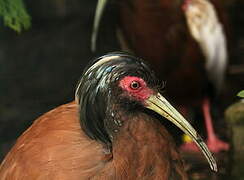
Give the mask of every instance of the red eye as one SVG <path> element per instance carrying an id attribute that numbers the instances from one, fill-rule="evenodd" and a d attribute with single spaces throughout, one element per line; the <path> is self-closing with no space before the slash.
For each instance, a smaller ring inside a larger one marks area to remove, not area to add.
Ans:
<path id="1" fill-rule="evenodd" d="M 132 81 L 130 85 L 130 88 L 134 90 L 136 90 L 140 88 L 141 86 L 139 82 L 137 81 Z"/>

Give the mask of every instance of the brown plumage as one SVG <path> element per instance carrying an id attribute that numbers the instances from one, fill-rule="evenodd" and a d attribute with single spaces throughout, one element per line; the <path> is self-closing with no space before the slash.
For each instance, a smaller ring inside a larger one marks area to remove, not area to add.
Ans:
<path id="1" fill-rule="evenodd" d="M 178 174 L 182 179 L 186 179 L 181 160 L 178 153 L 175 149 L 174 144 L 167 139 L 169 135 L 165 129 L 157 123 L 153 123 L 140 120 L 144 118 L 143 114 L 134 120 L 128 121 L 118 136 L 120 136 L 119 140 L 113 146 L 113 153 L 106 152 L 103 146 L 95 141 L 90 140 L 84 133 L 80 127 L 78 115 L 78 105 L 74 102 L 61 106 L 45 114 L 36 120 L 32 126 L 22 135 L 6 158 L 1 168 L 0 175 L 1 179 L 16 179 L 36 179 L 37 177 L 41 179 L 69 179 L 76 180 L 92 178 L 96 179 L 136 179 L 139 177 L 165 179 L 171 175 Z"/>
<path id="2" fill-rule="evenodd" d="M 148 67 L 139 60 L 129 55 L 118 53 L 113 53 L 100 58 L 91 66 L 85 71 L 76 91 L 76 102 L 72 102 L 58 107 L 39 117 L 33 124 L 33 125 L 22 134 L 5 158 L 0 167 L 0 180 L 31 180 L 35 179 L 42 180 L 57 180 L 104 179 L 188 179 L 184 171 L 183 164 L 174 144 L 167 131 L 162 125 L 159 120 L 155 115 L 151 114 L 151 109 L 161 114 L 162 112 L 155 110 L 151 104 L 157 102 L 151 98 L 162 99 L 161 95 L 153 96 L 157 89 L 152 90 L 154 86 L 151 77 L 147 81 L 144 72 Z M 170 110 L 165 110 L 164 116 L 173 122 L 179 119 L 181 123 L 180 128 L 189 132 L 194 139 L 203 150 L 213 169 L 216 170 L 216 165 L 205 145 L 197 134 L 187 122 L 176 113 L 174 109 L 163 100 L 166 105 Z M 103 101 L 97 101 L 93 106 L 94 109 L 86 109 L 95 97 L 108 99 L 108 102 L 103 105 L 108 107 L 105 113 L 102 106 Z M 95 109 L 100 116 L 96 116 L 96 114 L 89 114 Z M 106 78 L 110 78 L 108 84 L 102 84 Z M 127 87 L 127 84 L 131 82 L 133 78 L 132 87 Z M 97 126 L 100 122 L 104 122 L 101 127 Z M 137 77 L 127 76 L 130 74 L 137 75 Z M 101 92 L 106 93 L 105 97 L 101 96 Z M 91 88 L 95 84 L 98 89 Z M 150 109 L 148 113 L 143 107 Z M 91 117 L 90 121 L 86 121 L 88 117 Z M 99 119 L 104 114 L 105 118 Z M 126 69 L 129 71 L 124 75 Z M 137 73 L 130 71 L 134 69 Z M 117 93 L 119 96 L 112 96 Z M 93 96 L 88 96 L 94 92 Z M 183 126 L 186 122 L 187 126 Z M 89 81 L 90 78 L 94 79 Z"/>

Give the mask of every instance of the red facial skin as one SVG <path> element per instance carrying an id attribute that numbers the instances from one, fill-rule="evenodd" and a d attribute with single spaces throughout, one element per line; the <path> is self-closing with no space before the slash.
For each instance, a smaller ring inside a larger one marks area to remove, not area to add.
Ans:
<path id="1" fill-rule="evenodd" d="M 149 88 L 144 80 L 138 77 L 132 76 L 127 76 L 120 80 L 119 85 L 121 88 L 127 92 L 128 92 L 128 95 L 133 97 L 142 102 L 147 99 L 153 94 L 153 90 Z M 134 88 L 133 88 L 132 84 L 134 83 L 138 83 L 138 87 Z"/>

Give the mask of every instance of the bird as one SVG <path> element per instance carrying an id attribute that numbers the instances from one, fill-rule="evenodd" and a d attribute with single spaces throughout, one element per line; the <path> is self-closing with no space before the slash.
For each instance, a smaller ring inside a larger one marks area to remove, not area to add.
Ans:
<path id="1" fill-rule="evenodd" d="M 175 145 L 166 129 L 161 122 L 167 119 L 178 127 L 192 138 L 202 151 L 209 163 L 212 170 L 217 172 L 217 163 L 201 137 L 184 117 L 164 98 L 160 92 L 159 83 L 154 73 L 144 60 L 127 53 L 119 52 L 112 52 L 94 59 L 84 70 L 75 91 L 75 100 L 67 104 L 62 105 L 48 112 L 41 116 L 18 138 L 16 143 L 8 153 L 0 166 L 0 180 L 10 180 L 57 179 L 61 180 L 72 179 L 72 180 L 89 179 L 187 179 L 182 160 Z"/>
<path id="2" fill-rule="evenodd" d="M 229 144 L 219 139 L 214 129 L 211 112 L 211 105 L 213 100 L 220 92 L 223 87 L 228 57 L 225 23 L 226 22 L 223 11 L 220 4 L 217 0 L 184 0 L 180 1 L 174 0 L 173 1 L 167 0 L 152 1 L 144 0 L 140 1 L 136 0 L 125 0 L 118 2 L 118 21 L 117 35 L 122 49 L 148 60 L 158 76 L 162 80 L 166 80 L 167 86 L 167 96 L 171 98 L 173 102 L 179 106 L 182 112 L 186 115 L 189 109 L 197 110 L 201 109 L 204 119 L 207 135 L 207 144 L 212 152 L 229 151 Z M 99 25 L 104 11 L 108 2 L 107 0 L 99 0 L 96 9 L 91 42 L 91 47 L 92 51 L 96 51 L 96 41 L 99 30 Z M 192 143 L 187 143 L 182 146 L 182 150 L 197 150 L 196 146 Z"/>

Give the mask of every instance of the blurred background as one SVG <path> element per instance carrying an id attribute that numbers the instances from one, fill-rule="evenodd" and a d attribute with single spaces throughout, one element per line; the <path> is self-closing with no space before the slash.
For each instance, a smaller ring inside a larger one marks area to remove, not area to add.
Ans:
<path id="1" fill-rule="evenodd" d="M 76 0 L 25 0 L 24 3 L 26 10 L 31 18 L 31 26 L 19 33 L 7 26 L 2 18 L 0 22 L 0 98 L 0 161 L 2 160 L 15 141 L 34 120 L 44 113 L 62 104 L 67 103 L 73 100 L 75 87 L 84 67 L 92 59 L 107 52 L 120 50 L 119 42 L 116 37 L 117 13 L 116 9 L 117 5 L 116 1 L 110 1 L 103 15 L 99 31 L 97 43 L 97 51 L 91 52 L 91 35 L 97 0 L 88 0 L 84 1 Z M 225 83 L 221 99 L 221 107 L 223 112 L 233 104 L 238 102 L 240 98 L 236 96 L 238 92 L 244 89 L 244 4 L 242 0 L 222 0 L 223 6 L 223 10 L 226 15 L 228 22 L 229 44 L 229 61 Z M 243 161 L 231 161 L 232 179 L 244 179 L 243 169 L 244 165 L 244 156 L 237 156 Z M 244 144 L 238 148 L 244 151 Z M 230 131 L 235 131 L 235 128 L 230 127 Z M 233 139 L 229 141 L 234 144 Z M 242 112 L 244 108 L 242 104 Z"/>

